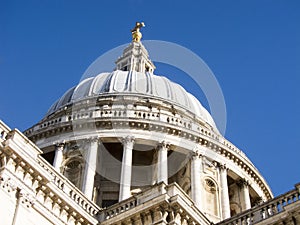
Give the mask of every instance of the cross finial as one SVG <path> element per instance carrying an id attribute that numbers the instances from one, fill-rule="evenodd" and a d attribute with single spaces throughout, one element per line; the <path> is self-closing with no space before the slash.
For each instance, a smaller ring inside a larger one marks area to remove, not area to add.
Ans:
<path id="1" fill-rule="evenodd" d="M 142 32 L 141 34 L 140 29 L 141 27 L 145 27 L 145 26 L 144 22 L 136 22 L 136 23 L 135 27 L 131 30 L 132 36 L 132 41 L 137 42 L 139 42 L 140 41 L 142 37 Z"/>

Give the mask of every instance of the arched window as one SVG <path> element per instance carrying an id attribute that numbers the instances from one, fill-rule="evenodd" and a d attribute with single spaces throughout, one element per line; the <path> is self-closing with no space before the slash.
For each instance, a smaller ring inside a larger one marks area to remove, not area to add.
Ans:
<path id="1" fill-rule="evenodd" d="M 206 193 L 205 197 L 207 210 L 208 213 L 215 216 L 219 216 L 219 212 L 218 193 L 218 189 L 216 184 L 212 179 L 208 178 L 207 177 L 204 181 L 204 185 Z"/>
<path id="2" fill-rule="evenodd" d="M 76 187 L 80 188 L 81 184 L 81 181 L 83 169 L 83 164 L 81 160 L 77 158 L 73 158 L 75 159 L 69 159 L 66 163 L 64 167 L 63 173 Z"/>

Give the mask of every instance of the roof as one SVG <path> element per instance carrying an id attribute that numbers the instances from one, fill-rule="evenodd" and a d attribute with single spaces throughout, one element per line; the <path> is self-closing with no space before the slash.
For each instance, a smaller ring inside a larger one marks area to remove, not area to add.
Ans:
<path id="1" fill-rule="evenodd" d="M 66 92 L 61 98 L 56 101 L 48 111 L 47 115 L 51 114 L 65 105 L 79 101 L 85 98 L 96 96 L 106 95 L 110 93 L 117 93 L 145 95 L 145 96 L 161 98 L 171 103 L 174 103 L 193 113 L 216 129 L 216 126 L 210 114 L 194 96 L 186 91 L 183 87 L 178 84 L 171 81 L 165 77 L 152 74 L 133 71 L 125 71 L 117 70 L 110 73 L 101 73 L 95 77 L 91 77 L 81 81 L 78 85 L 73 87 Z"/>

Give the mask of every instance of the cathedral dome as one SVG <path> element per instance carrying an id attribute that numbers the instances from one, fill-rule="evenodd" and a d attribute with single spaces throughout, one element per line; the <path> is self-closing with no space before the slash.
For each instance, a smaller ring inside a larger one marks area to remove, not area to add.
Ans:
<path id="1" fill-rule="evenodd" d="M 189 93 L 180 85 L 171 81 L 165 77 L 152 74 L 133 71 L 125 71 L 117 70 L 110 73 L 102 73 L 94 77 L 83 80 L 77 85 L 68 90 L 65 94 L 52 105 L 47 114 L 49 115 L 69 104 L 75 103 L 84 99 L 104 95 L 135 95 L 141 97 L 146 97 L 159 99 L 181 107 L 194 114 L 212 127 L 217 130 L 214 121 L 209 113 L 193 95 Z"/>
<path id="2" fill-rule="evenodd" d="M 145 25 L 138 22 L 132 32 L 132 42 L 124 49 L 123 53 L 116 61 L 116 67 L 113 72 L 101 73 L 94 77 L 86 78 L 70 89 L 49 109 L 45 117 L 36 124 L 24 132 L 42 150 L 44 158 L 65 176 L 91 200 L 104 209 L 105 215 L 113 219 L 117 217 L 120 209 L 136 203 L 136 196 L 141 196 L 154 207 L 158 206 L 150 200 L 154 196 L 159 196 L 151 190 L 158 190 L 167 195 L 173 193 L 190 200 L 179 200 L 193 209 L 203 212 L 208 219 L 216 223 L 271 198 L 272 193 L 268 185 L 257 169 L 242 151 L 220 134 L 210 114 L 193 95 L 189 93 L 181 86 L 164 77 L 153 74 L 155 66 L 150 59 L 147 51 L 140 41 L 141 35 L 139 29 Z M 145 204 L 144 199 L 138 203 Z M 172 190 L 176 186 L 179 191 Z M 121 204 L 117 209 L 115 204 Z M 166 186 L 161 189 L 159 185 Z"/>

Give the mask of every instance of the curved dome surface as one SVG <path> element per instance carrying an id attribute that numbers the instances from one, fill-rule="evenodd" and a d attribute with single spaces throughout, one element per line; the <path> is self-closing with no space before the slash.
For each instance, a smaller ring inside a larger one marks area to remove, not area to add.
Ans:
<path id="1" fill-rule="evenodd" d="M 94 77 L 88 78 L 82 81 L 77 85 L 68 90 L 61 98 L 56 101 L 48 111 L 47 114 L 48 115 L 54 112 L 67 104 L 79 101 L 87 97 L 98 96 L 102 94 L 119 93 L 136 94 L 159 98 L 176 104 L 195 114 L 197 116 L 213 127 L 217 130 L 214 121 L 209 113 L 193 95 L 189 93 L 180 85 L 171 81 L 165 77 L 152 74 L 132 71 L 125 71 L 117 70 L 110 73 L 102 73 Z"/>

